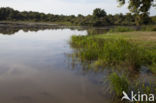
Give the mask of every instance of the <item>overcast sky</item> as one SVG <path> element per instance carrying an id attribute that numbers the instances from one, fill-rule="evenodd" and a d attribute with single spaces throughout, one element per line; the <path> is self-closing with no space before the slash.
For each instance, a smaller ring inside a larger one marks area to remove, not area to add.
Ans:
<path id="1" fill-rule="evenodd" d="M 120 8 L 118 7 L 117 0 L 0 0 L 0 7 L 11 7 L 17 10 L 24 11 L 24 10 L 29 11 L 37 11 L 47 13 L 59 14 L 70 15 L 74 14 L 75 15 L 80 14 L 87 15 L 92 13 L 93 9 L 98 8 L 106 9 L 104 10 L 109 14 L 123 13 L 127 13 L 128 12 L 127 5 L 124 6 Z M 149 11 L 151 11 L 151 15 L 156 15 L 156 9 L 153 8 Z"/>

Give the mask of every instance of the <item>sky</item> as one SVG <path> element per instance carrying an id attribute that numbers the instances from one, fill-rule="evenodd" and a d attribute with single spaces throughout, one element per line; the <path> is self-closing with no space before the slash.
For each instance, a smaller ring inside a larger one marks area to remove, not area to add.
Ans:
<path id="1" fill-rule="evenodd" d="M 127 8 L 127 5 L 125 5 L 122 7 L 118 7 L 118 5 L 117 0 L 0 0 L 0 7 L 10 7 L 20 11 L 36 11 L 40 12 L 56 14 L 71 15 L 76 15 L 80 14 L 85 15 L 92 14 L 93 10 L 96 8 L 101 8 L 105 10 L 108 14 L 125 13 L 129 12 Z M 150 11 L 151 16 L 156 15 L 156 9 L 154 8 L 153 7 Z"/>

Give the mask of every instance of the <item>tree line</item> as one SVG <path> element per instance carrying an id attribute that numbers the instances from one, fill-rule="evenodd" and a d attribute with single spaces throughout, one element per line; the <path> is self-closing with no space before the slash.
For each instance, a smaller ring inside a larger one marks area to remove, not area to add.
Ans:
<path id="1" fill-rule="evenodd" d="M 113 15 L 109 14 L 106 13 L 104 9 L 96 8 L 91 15 L 89 15 L 85 16 L 80 14 L 76 16 L 74 15 L 66 16 L 68 15 L 60 15 L 48 14 L 36 12 L 30 11 L 23 11 L 21 12 L 8 7 L 1 7 L 0 10 L 0 21 L 26 21 L 43 22 L 64 22 L 69 23 L 73 25 L 90 26 L 104 26 L 121 25 L 137 25 L 136 20 L 138 14 L 133 13 L 121 14 L 123 13 Z M 152 18 L 147 15 L 149 14 L 144 14 L 139 22 L 139 25 L 145 24 L 143 25 L 150 24 L 154 23 L 155 17 Z"/>

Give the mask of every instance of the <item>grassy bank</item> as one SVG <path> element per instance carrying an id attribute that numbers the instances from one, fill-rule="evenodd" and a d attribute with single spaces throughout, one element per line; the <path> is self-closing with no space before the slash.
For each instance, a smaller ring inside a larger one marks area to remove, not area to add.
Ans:
<path id="1" fill-rule="evenodd" d="M 140 31 L 156 31 L 156 25 L 144 25 L 136 27 L 134 26 L 135 27 L 131 26 L 132 27 L 128 26 L 130 27 L 126 26 L 128 27 L 121 26 L 115 27 L 109 30 L 110 33 L 114 33 L 115 31 L 115 33 L 120 32 L 127 32 Z"/>
<path id="2" fill-rule="evenodd" d="M 145 32 L 137 31 L 139 32 L 133 31 L 129 32 L 122 32 L 114 33 L 110 32 L 106 34 L 101 35 L 83 36 L 72 36 L 71 41 L 71 43 L 70 41 L 72 47 L 78 50 L 77 55 L 82 61 L 92 61 L 92 63 L 96 66 L 103 66 L 101 67 L 108 66 L 125 66 L 129 68 L 129 69 L 138 70 L 141 66 L 145 66 L 149 68 L 154 73 L 156 73 L 156 32 Z"/>
<path id="3" fill-rule="evenodd" d="M 98 35 L 78 36 L 72 36 L 70 43 L 71 45 L 76 51 L 73 56 L 80 59 L 81 62 L 89 62 L 91 66 L 95 66 L 92 68 L 100 69 L 101 72 L 101 68 L 105 70 L 107 67 L 110 71 L 108 75 L 105 74 L 106 80 L 109 85 L 104 89 L 110 91 L 112 96 L 110 97 L 114 99 L 113 101 L 121 101 L 121 97 L 123 96 L 122 92 L 124 91 L 129 95 L 131 95 L 132 90 L 137 93 L 139 91 L 142 93 L 148 94 L 152 93 L 156 93 L 155 74 L 156 76 L 156 32 L 146 31 L 135 31 L 131 29 L 117 29 L 114 31 L 110 31 L 105 34 Z M 146 67 L 147 71 L 144 72 L 144 76 L 140 75 L 143 67 Z M 119 68 L 121 69 L 116 69 Z"/>

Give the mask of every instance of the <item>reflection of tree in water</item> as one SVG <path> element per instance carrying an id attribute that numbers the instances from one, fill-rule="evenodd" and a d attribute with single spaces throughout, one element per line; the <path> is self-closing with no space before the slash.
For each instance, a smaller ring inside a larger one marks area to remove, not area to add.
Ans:
<path id="1" fill-rule="evenodd" d="M 9 35 L 13 34 L 19 31 L 19 29 L 17 28 L 13 28 L 1 27 L 0 29 L 0 33 L 6 35 L 6 34 Z"/>
<path id="2" fill-rule="evenodd" d="M 25 32 L 33 31 L 36 32 L 40 30 L 49 30 L 47 29 L 51 30 L 49 29 L 54 30 L 59 30 L 57 29 L 62 30 L 60 29 L 64 30 L 62 29 L 78 30 L 78 31 L 85 30 L 83 27 L 70 27 L 55 25 L 48 25 L 44 24 L 46 25 L 40 24 L 30 24 L 32 25 L 28 24 L 2 24 L 1 22 L 0 27 L 0 33 L 6 35 L 12 35 L 21 30 L 23 30 Z"/>
<path id="3" fill-rule="evenodd" d="M 45 30 L 50 29 L 55 30 L 60 29 L 58 30 L 64 29 L 77 30 L 79 31 L 86 30 L 88 35 L 103 34 L 107 32 L 109 32 L 107 31 L 111 28 L 109 27 L 100 28 L 92 27 L 93 28 L 88 27 L 72 26 L 64 26 L 56 25 L 40 24 L 31 24 L 27 23 L 29 24 L 23 23 L 24 24 L 20 23 L 0 23 L 0 33 L 6 35 L 10 35 L 14 34 L 19 31 L 22 30 L 25 32 L 32 31 L 36 32 L 40 30 Z"/>
<path id="4" fill-rule="evenodd" d="M 12 35 L 21 30 L 23 30 L 25 32 L 33 31 L 36 32 L 40 30 L 54 29 L 58 29 L 59 28 L 49 27 L 0 27 L 0 33 L 6 35 Z"/>

